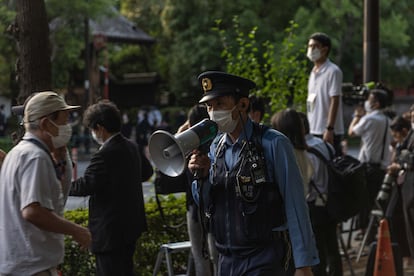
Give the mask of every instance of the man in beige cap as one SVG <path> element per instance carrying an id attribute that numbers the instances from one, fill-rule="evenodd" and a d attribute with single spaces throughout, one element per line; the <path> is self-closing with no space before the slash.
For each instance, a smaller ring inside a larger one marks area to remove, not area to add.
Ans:
<path id="1" fill-rule="evenodd" d="M 67 105 L 63 98 L 56 93 L 47 91 L 35 94 L 24 106 L 24 120 L 25 134 L 21 141 L 6 155 L 0 174 L 0 275 L 57 275 L 56 267 L 63 261 L 64 253 L 64 238 L 62 234 L 69 235 L 83 247 L 88 248 L 92 239 L 88 229 L 71 222 L 63 218 L 64 205 L 67 198 L 70 183 L 67 176 L 71 174 L 71 169 L 67 152 L 65 147 L 71 136 L 71 128 L 68 122 L 69 112 L 80 107 Z"/>

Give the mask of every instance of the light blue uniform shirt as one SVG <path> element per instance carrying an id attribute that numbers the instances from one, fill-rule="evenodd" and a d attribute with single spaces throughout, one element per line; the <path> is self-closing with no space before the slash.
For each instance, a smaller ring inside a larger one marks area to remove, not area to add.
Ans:
<path id="1" fill-rule="evenodd" d="M 273 129 L 269 129 L 263 134 L 262 145 L 266 162 L 269 181 L 278 183 L 280 192 L 285 203 L 285 210 L 287 219 L 287 223 L 275 230 L 283 230 L 288 229 L 292 245 L 294 261 L 297 268 L 307 266 L 312 266 L 318 264 L 319 260 L 313 232 L 310 221 L 308 208 L 304 196 L 304 188 L 301 175 L 296 162 L 292 146 L 288 138 L 279 132 Z M 230 137 L 226 134 L 225 161 L 228 170 L 232 169 L 238 160 L 242 144 L 246 137 L 244 130 L 233 145 Z M 251 137 L 253 130 L 253 125 L 251 120 L 249 119 L 245 126 L 247 137 Z M 213 164 L 214 156 L 217 144 L 213 143 L 210 149 L 209 156 Z M 210 169 L 210 181 L 213 172 Z"/>

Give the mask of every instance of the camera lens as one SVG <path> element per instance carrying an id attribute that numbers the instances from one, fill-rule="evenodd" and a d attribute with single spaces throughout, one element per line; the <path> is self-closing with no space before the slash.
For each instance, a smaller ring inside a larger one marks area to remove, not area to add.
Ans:
<path id="1" fill-rule="evenodd" d="M 384 210 L 386 206 L 390 197 L 391 189 L 392 189 L 392 185 L 395 179 L 395 177 L 394 176 L 390 174 L 386 174 L 385 176 L 379 192 L 376 199 L 380 206 L 381 206 Z"/>
<path id="2" fill-rule="evenodd" d="M 388 200 L 390 194 L 391 188 L 391 186 L 387 183 L 383 183 L 381 187 L 381 189 L 377 197 L 377 200 L 381 200 L 383 201 Z"/>

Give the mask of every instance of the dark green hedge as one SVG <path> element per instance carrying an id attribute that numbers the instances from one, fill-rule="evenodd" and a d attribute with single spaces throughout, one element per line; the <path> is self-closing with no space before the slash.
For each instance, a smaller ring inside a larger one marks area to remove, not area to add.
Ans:
<path id="1" fill-rule="evenodd" d="M 0 149 L 1 149 L 6 152 L 7 152 L 13 147 L 13 143 L 11 139 L 7 137 L 1 137 L 0 140 Z"/>
<path id="2" fill-rule="evenodd" d="M 187 241 L 188 237 L 185 221 L 186 214 L 185 196 L 176 197 L 172 195 L 162 197 L 162 204 L 168 225 L 175 225 L 182 223 L 177 229 L 173 228 L 165 227 L 165 224 L 160 215 L 155 200 L 150 200 L 145 206 L 148 225 L 148 231 L 141 236 L 137 243 L 137 248 L 134 258 L 135 262 L 136 274 L 144 276 L 152 274 L 154 266 L 159 249 L 162 244 L 170 242 Z M 95 264 L 94 257 L 91 253 L 81 250 L 78 245 L 69 237 L 65 237 L 65 257 L 64 262 L 61 266 L 60 269 L 64 275 L 79 276 L 94 275 Z M 65 217 L 70 220 L 85 226 L 87 225 L 88 211 L 86 210 L 65 211 Z M 188 252 L 174 254 L 173 258 L 175 273 L 184 273 L 187 262 Z M 166 271 L 166 267 L 164 263 L 162 266 L 162 275 Z"/>

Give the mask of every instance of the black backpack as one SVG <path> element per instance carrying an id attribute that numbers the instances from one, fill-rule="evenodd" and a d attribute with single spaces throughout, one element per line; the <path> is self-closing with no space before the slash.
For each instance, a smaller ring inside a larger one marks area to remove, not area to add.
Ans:
<path id="1" fill-rule="evenodd" d="M 316 190 L 324 203 L 331 218 L 338 222 L 343 222 L 358 214 L 366 205 L 368 197 L 368 192 L 366 180 L 366 170 L 365 165 L 350 155 L 345 155 L 334 158 L 332 150 L 325 144 L 330 154 L 331 160 L 327 160 L 322 153 L 314 148 L 309 148 L 308 151 L 316 156 L 325 163 L 328 170 L 329 179 L 327 201 L 322 195 L 314 184 L 310 183 Z"/>

